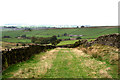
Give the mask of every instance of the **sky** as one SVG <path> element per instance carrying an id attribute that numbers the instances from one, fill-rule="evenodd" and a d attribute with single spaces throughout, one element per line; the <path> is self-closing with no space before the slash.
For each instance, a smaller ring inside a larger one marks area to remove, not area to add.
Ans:
<path id="1" fill-rule="evenodd" d="M 114 25 L 118 25 L 118 3 L 120 0 L 0 0 L 0 25 L 9 24 L 22 24 L 39 25 L 84 25 L 99 26 Z"/>

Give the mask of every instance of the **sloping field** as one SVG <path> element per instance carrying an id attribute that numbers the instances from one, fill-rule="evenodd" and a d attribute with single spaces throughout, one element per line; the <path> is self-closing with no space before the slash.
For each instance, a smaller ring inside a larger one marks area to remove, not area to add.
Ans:
<path id="1" fill-rule="evenodd" d="M 2 38 L 2 41 L 8 42 L 12 42 L 19 43 L 17 42 L 26 43 L 31 43 L 31 40 L 29 39 L 19 39 L 15 38 L 15 37 L 23 35 L 26 35 L 28 37 L 34 37 L 32 36 L 37 37 L 50 37 L 54 35 L 58 36 L 58 35 L 60 36 L 56 38 L 60 39 L 64 39 L 75 38 L 78 36 L 74 37 L 76 36 L 72 37 L 68 36 L 63 36 L 65 33 L 73 35 L 84 35 L 80 38 L 85 39 L 94 39 L 102 35 L 117 33 L 118 33 L 118 28 L 77 28 L 73 29 L 45 29 L 37 30 L 33 30 L 29 32 L 21 31 L 23 30 L 13 31 L 2 31 L 2 36 L 9 36 L 12 38 Z"/>
<path id="2" fill-rule="evenodd" d="M 85 38 L 85 37 L 86 36 L 87 39 L 88 36 L 88 38 L 92 38 L 89 36 L 94 36 L 94 37 L 106 34 L 109 34 L 118 33 L 118 28 L 77 28 L 75 29 L 48 29 L 34 30 L 30 32 L 26 32 L 19 30 L 21 31 L 4 31 L 2 32 L 2 36 L 10 36 L 14 38 L 15 37 L 25 34 L 29 37 L 35 36 L 42 37 L 49 37 L 55 35 L 59 35 L 57 34 L 62 35 L 64 34 L 64 33 L 76 35 L 85 35 L 83 38 Z"/>
<path id="3" fill-rule="evenodd" d="M 110 74 L 113 71 L 110 66 L 106 62 L 97 60 L 96 59 L 91 57 L 90 55 L 86 54 L 80 50 L 71 48 L 57 48 L 52 50 L 51 50 L 45 53 L 39 54 L 36 55 L 29 60 L 25 62 L 22 62 L 18 64 L 16 64 L 10 67 L 5 71 L 3 73 L 3 78 L 117 78 L 117 75 L 114 75 L 114 76 Z"/>
<path id="4" fill-rule="evenodd" d="M 118 33 L 118 28 L 82 28 L 84 29 L 79 29 L 76 31 L 70 34 L 78 35 L 83 34 L 81 35 L 86 35 L 81 38 L 95 38 L 100 36 L 103 35 L 109 34 Z"/>

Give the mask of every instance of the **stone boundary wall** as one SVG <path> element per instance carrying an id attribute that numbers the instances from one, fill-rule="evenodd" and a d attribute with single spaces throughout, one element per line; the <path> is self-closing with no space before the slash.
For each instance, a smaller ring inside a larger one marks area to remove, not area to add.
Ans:
<path id="1" fill-rule="evenodd" d="M 108 35 L 104 35 L 97 38 L 96 40 L 88 42 L 87 40 L 81 40 L 80 42 L 80 40 L 76 42 L 73 44 L 63 46 L 63 47 L 67 47 L 72 48 L 80 46 L 78 45 L 82 45 L 86 47 L 87 47 L 91 46 L 95 44 L 99 44 L 111 46 L 115 47 L 120 48 L 120 34 L 110 34 Z"/>
<path id="2" fill-rule="evenodd" d="M 28 47 L 20 48 L 8 50 L 9 51 L 5 50 L 7 51 L 2 51 L 2 69 L 4 70 L 10 66 L 10 65 L 15 64 L 19 62 L 25 61 L 29 59 L 29 58 L 35 54 L 39 54 L 40 52 L 44 52 L 48 50 L 48 49 L 52 49 L 56 47 L 54 46 L 49 45 L 45 46 L 35 45 L 31 45 Z"/>
<path id="3" fill-rule="evenodd" d="M 94 43 L 105 45 L 111 46 L 115 47 L 120 48 L 120 34 L 111 34 L 109 35 L 104 35 L 99 37 L 91 43 L 94 44 L 96 44 Z"/>

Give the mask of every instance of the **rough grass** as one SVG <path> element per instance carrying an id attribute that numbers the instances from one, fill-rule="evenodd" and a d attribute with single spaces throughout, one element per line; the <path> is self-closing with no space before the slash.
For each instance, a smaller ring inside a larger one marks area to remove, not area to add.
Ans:
<path id="1" fill-rule="evenodd" d="M 120 49 L 117 48 L 105 45 L 96 44 L 90 47 L 86 48 L 83 47 L 78 49 L 85 51 L 84 52 L 90 55 L 92 55 L 92 57 L 97 58 L 97 59 L 105 61 L 111 64 L 118 64 L 118 50 Z"/>
<path id="2" fill-rule="evenodd" d="M 29 39 L 23 39 L 11 38 L 4 38 L 2 39 L 4 42 L 8 42 L 19 43 L 31 43 L 31 40 Z"/>
<path id="3" fill-rule="evenodd" d="M 119 58 L 118 55 L 119 57 L 118 50 L 120 49 L 117 48 L 105 45 L 96 44 L 92 46 L 87 48 L 82 47 L 82 46 L 77 49 L 84 51 L 83 52 L 91 56 L 91 58 L 93 58 L 100 61 L 105 62 L 109 67 L 110 65 L 110 70 L 112 71 L 108 71 L 113 77 L 117 77 L 118 73 L 118 62 Z"/>
<path id="4" fill-rule="evenodd" d="M 48 70 L 47 74 L 43 77 L 46 78 L 109 78 L 113 77 L 107 72 L 110 70 L 110 67 L 106 66 L 106 63 L 104 62 L 98 61 L 94 59 L 90 58 L 92 57 L 88 55 L 77 49 L 60 49 L 55 61 L 54 60 L 53 65 L 51 69 L 49 70 Z"/>
<path id="5" fill-rule="evenodd" d="M 38 54 L 32 57 L 31 59 L 24 62 L 19 63 L 11 66 L 6 70 L 3 72 L 3 78 L 9 78 L 7 77 L 12 78 L 41 78 L 47 71 L 47 69 L 50 69 L 52 65 L 52 62 L 56 55 L 57 50 L 53 49 L 55 50 L 48 51 L 50 52 L 42 53 Z"/>
<path id="6" fill-rule="evenodd" d="M 95 58 L 91 55 L 87 54 L 80 50 L 76 48 L 58 48 L 51 50 L 45 53 L 39 54 L 36 55 L 29 60 L 24 62 L 19 63 L 11 66 L 6 70 L 3 73 L 3 78 L 37 78 L 118 78 L 116 70 L 116 66 L 111 65 L 105 61 L 102 61 Z"/>

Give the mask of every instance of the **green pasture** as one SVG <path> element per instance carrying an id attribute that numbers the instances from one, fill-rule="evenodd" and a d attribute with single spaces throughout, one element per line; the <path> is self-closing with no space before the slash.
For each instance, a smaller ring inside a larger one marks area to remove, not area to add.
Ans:
<path id="1" fill-rule="evenodd" d="M 68 41 L 62 41 L 58 44 L 56 45 L 58 46 L 70 44 L 73 44 L 78 41 L 80 40 L 67 40 Z M 88 40 L 88 42 L 92 40 L 96 40 L 94 39 L 85 39 L 87 40 Z M 81 40 L 85 40 L 83 39 L 79 39 Z"/>
<path id="2" fill-rule="evenodd" d="M 62 45 L 73 44 L 77 41 L 79 40 L 69 40 L 67 41 L 62 41 L 58 44 L 56 45 L 58 46 Z"/>
<path id="3" fill-rule="evenodd" d="M 31 40 L 29 39 L 23 39 L 11 38 L 3 38 L 2 40 L 6 42 L 19 43 L 31 43 Z"/>
<path id="4" fill-rule="evenodd" d="M 60 35 L 60 37 L 65 33 L 75 35 L 84 35 L 83 38 L 87 37 L 90 38 L 92 38 L 89 36 L 96 37 L 102 35 L 109 34 L 118 33 L 118 28 L 77 28 L 79 29 L 75 28 L 77 29 L 45 29 L 37 30 L 33 30 L 29 32 L 26 32 L 22 30 L 17 31 L 19 30 L 15 31 L 4 31 L 2 32 L 2 36 L 6 36 L 15 37 L 22 35 L 27 35 L 27 37 L 38 36 L 38 37 L 41 36 L 39 37 L 43 36 L 42 37 L 57 35 L 55 36 Z"/>
<path id="5" fill-rule="evenodd" d="M 18 41 L 18 39 L 15 39 L 15 37 L 23 35 L 26 35 L 28 37 L 34 37 L 32 36 L 37 37 L 50 37 L 54 35 L 56 35 L 58 39 L 63 39 L 74 38 L 76 37 L 63 36 L 64 32 L 65 33 L 73 35 L 84 35 L 80 38 L 85 39 L 94 39 L 102 35 L 112 34 L 114 33 L 118 33 L 118 28 L 77 28 L 73 29 L 47 29 L 33 30 L 29 32 L 26 31 L 26 32 L 22 30 L 12 31 L 2 31 L 2 36 L 9 36 L 12 38 L 8 39 L 3 39 L 3 41 L 13 42 L 21 42 L 19 41 L 26 42 L 26 41 L 29 42 L 31 41 L 29 40 L 24 39 L 26 40 L 24 41 L 25 40 L 20 40 Z M 59 34 L 59 38 L 58 36 Z"/>

